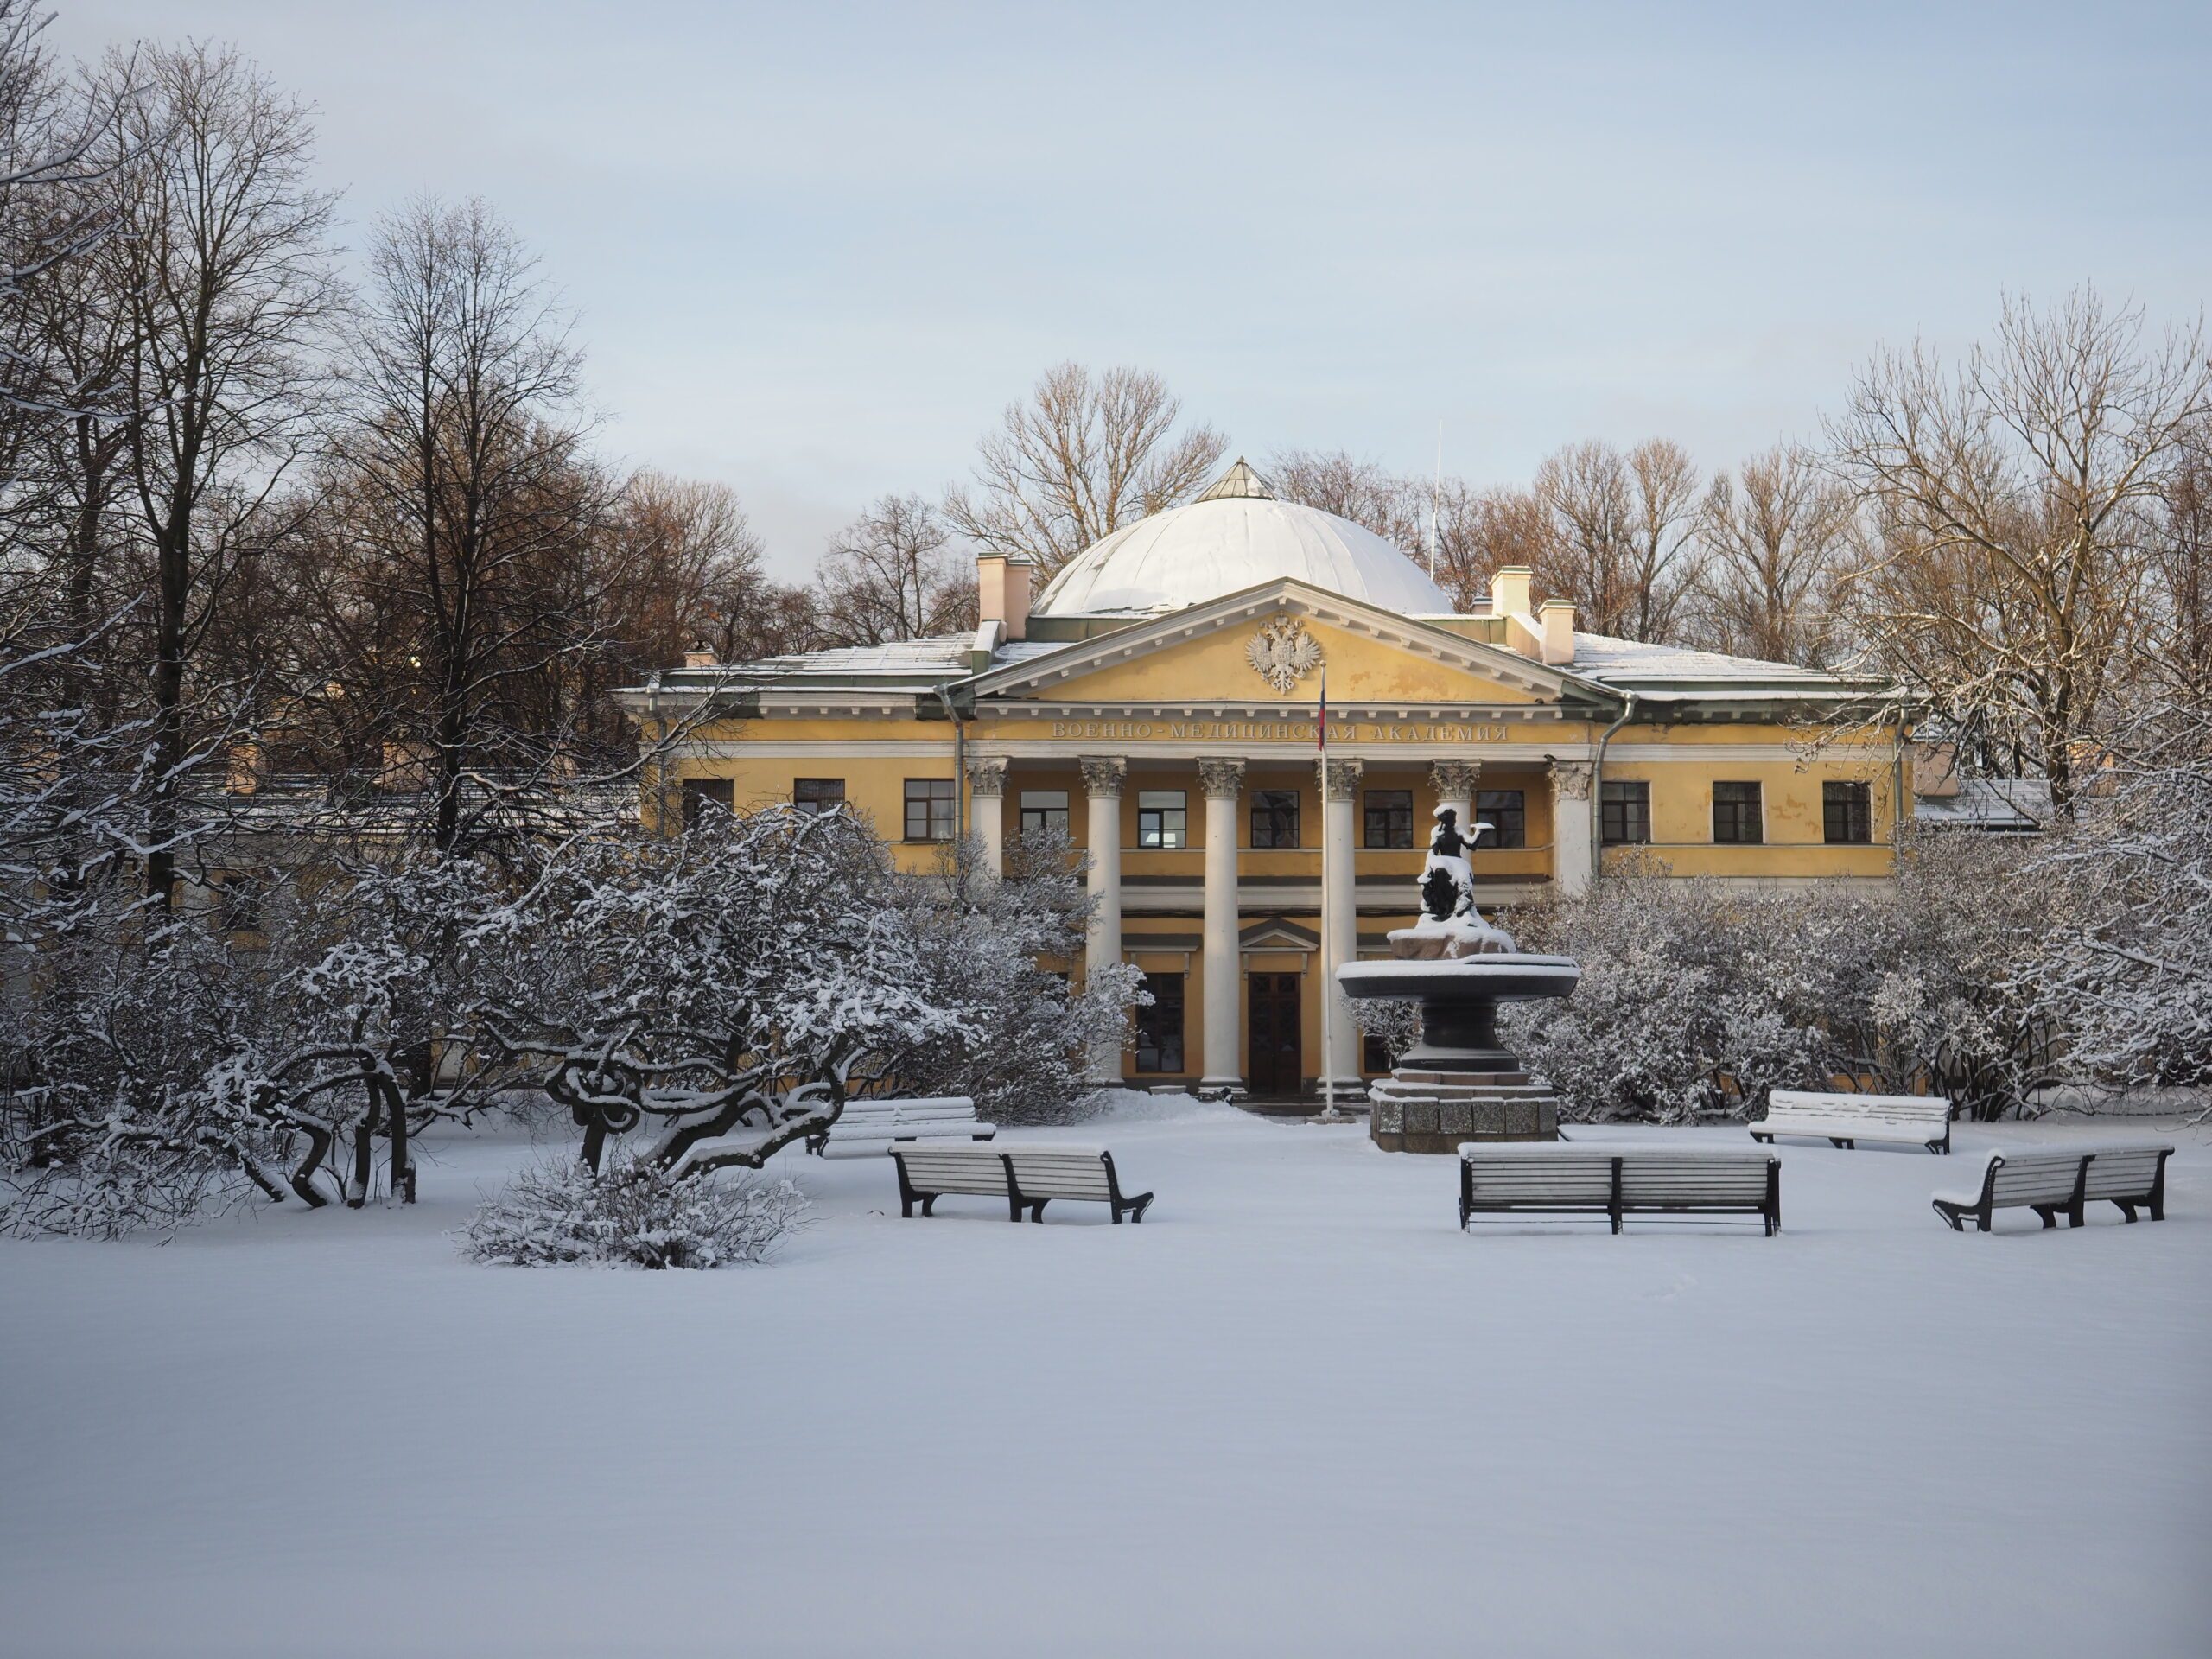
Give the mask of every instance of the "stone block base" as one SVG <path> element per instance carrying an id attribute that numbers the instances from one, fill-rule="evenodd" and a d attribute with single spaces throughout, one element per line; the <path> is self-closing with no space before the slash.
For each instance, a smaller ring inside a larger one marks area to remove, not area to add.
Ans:
<path id="1" fill-rule="evenodd" d="M 1557 1101 L 1548 1090 L 1520 1090 L 1486 1097 L 1474 1095 L 1442 1098 L 1376 1090 L 1370 1111 L 1370 1137 L 1383 1151 L 1453 1154 L 1460 1143 L 1470 1141 L 1546 1141 L 1557 1140 Z"/>

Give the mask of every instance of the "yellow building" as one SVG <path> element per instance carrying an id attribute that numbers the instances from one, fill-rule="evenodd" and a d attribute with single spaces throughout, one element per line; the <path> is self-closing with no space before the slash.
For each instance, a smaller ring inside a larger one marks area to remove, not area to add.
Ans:
<path id="1" fill-rule="evenodd" d="M 865 813 L 906 863 L 932 858 L 955 836 L 978 837 L 995 863 L 1011 835 L 1060 827 L 1090 855 L 1090 957 L 1133 961 L 1154 994 L 1129 1052 L 1101 1066 L 1138 1084 L 1191 1083 L 1286 1097 L 1317 1085 L 1325 1016 L 1340 1087 L 1383 1068 L 1322 988 L 1326 964 L 1385 952 L 1386 931 L 1408 924 L 1433 810 L 1490 823 L 1471 862 L 1486 906 L 1577 893 L 1632 855 L 1687 874 L 1758 884 L 1889 875 L 1904 762 L 1898 741 L 1866 736 L 1869 686 L 1801 668 L 1575 632 L 1572 606 L 1553 600 L 1532 609 L 1527 570 L 1497 571 L 1486 610 L 1460 615 L 1415 563 L 1383 539 L 1328 513 L 1276 500 L 1241 461 L 1205 497 L 1116 531 L 1068 564 L 1032 603 L 1028 567 L 998 556 L 979 560 L 982 625 L 973 636 L 837 650 L 736 666 L 696 660 L 625 695 L 650 735 L 687 722 L 671 798 Z M 1325 675 L 1329 732 L 1325 785 L 1316 753 L 1316 714 Z M 1811 740 L 1849 709 L 1859 737 Z"/>

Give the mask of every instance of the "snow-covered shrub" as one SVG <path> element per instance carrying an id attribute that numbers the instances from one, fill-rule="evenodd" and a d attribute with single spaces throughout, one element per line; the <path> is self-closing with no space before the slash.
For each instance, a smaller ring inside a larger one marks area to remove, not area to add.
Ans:
<path id="1" fill-rule="evenodd" d="M 573 1161 L 544 1162 L 524 1170 L 506 1190 L 486 1198 L 459 1233 L 461 1249 L 473 1260 L 489 1264 L 538 1267 L 582 1263 L 659 1268 L 709 1268 L 763 1261 L 791 1230 L 808 1202 L 793 1184 L 735 1173 L 679 1179 L 618 1154 L 601 1173 Z"/>
<path id="2" fill-rule="evenodd" d="M 732 1166 L 758 1168 L 778 1148 L 829 1126 L 854 1086 L 936 1045 L 971 1036 L 965 1011 L 947 1004 L 887 852 L 864 822 L 842 811 L 811 817 L 779 805 L 747 817 L 711 811 L 677 838 L 632 830 L 613 831 L 572 845 L 537 878 L 524 900 L 505 912 L 480 941 L 504 965 L 479 1008 L 486 1044 L 566 1109 L 582 1134 L 582 1160 L 601 1167 L 612 1137 L 650 1130 L 635 1157 L 675 1174 Z"/>
<path id="3" fill-rule="evenodd" d="M 900 899 L 918 938 L 925 992 L 935 1004 L 957 1013 L 959 1028 L 942 1039 L 887 1051 L 881 1081 L 914 1094 L 970 1096 L 984 1120 L 1011 1125 L 1065 1124 L 1095 1114 L 1087 1060 L 1096 1046 L 1125 1041 L 1130 1009 L 1143 997 L 1140 969 L 1116 963 L 1087 974 L 1079 988 L 1056 968 L 1081 956 L 1092 904 L 1083 882 L 1083 865 L 1063 835 L 1037 835 L 1014 839 L 1007 847 L 1001 876 L 993 880 L 982 868 L 979 842 L 949 847 L 934 868 L 904 879 Z"/>
<path id="4" fill-rule="evenodd" d="M 1421 1027 L 1421 1005 L 1416 1000 L 1351 997 L 1337 988 L 1332 992 L 1338 1006 L 1361 1036 L 1379 1040 L 1393 1065 L 1419 1041 Z"/>
<path id="5" fill-rule="evenodd" d="M 2212 709 L 2167 710 L 2166 728 L 2140 756 L 2124 761 L 2104 791 L 2091 791 L 2071 832 L 2057 830 L 2025 872 L 2051 899 L 2052 925 L 2018 981 L 2022 991 L 2064 1033 L 2069 1068 L 2082 1081 L 2134 1087 L 2212 1084 Z"/>
<path id="6" fill-rule="evenodd" d="M 1637 868 L 1605 876 L 1586 897 L 1529 908 L 1511 918 L 1525 948 L 1572 954 L 1583 968 L 1579 988 L 1566 1001 L 1510 1005 L 1500 1013 L 1508 1039 L 1579 1116 L 1669 1121 L 1754 1115 L 1774 1088 L 1936 1089 L 1976 1117 L 2012 1109 L 2049 1075 L 2049 1027 L 2011 982 L 2039 934 L 2031 895 L 2017 876 L 2017 849 L 1958 837 L 1925 836 L 1907 844 L 1893 885 L 1818 884 L 1794 889 L 1746 891 Z"/>

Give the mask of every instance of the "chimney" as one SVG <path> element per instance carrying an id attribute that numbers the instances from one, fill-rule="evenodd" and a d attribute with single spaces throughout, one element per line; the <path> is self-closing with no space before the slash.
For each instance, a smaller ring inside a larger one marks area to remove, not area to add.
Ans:
<path id="1" fill-rule="evenodd" d="M 1490 614 L 1493 617 L 1524 615 L 1529 612 L 1533 572 L 1529 566 L 1505 566 L 1494 574 L 1490 585 Z"/>
<path id="2" fill-rule="evenodd" d="M 1541 661 L 1550 665 L 1570 665 L 1574 659 L 1574 607 L 1571 601 L 1555 598 L 1544 601 L 1539 610 Z"/>
<path id="3" fill-rule="evenodd" d="M 987 626 L 995 620 L 1001 625 L 1003 639 L 1009 641 L 1025 639 L 1031 596 L 1032 563 L 1028 559 L 987 552 L 978 556 L 979 623 Z"/>
<path id="4" fill-rule="evenodd" d="M 715 652 L 703 641 L 697 641 L 684 652 L 683 666 L 687 670 L 700 670 L 715 667 L 718 660 Z"/>

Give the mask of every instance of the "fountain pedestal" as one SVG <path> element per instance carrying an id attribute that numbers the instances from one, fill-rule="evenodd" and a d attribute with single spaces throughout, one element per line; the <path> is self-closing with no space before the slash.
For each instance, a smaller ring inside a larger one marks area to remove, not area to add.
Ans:
<path id="1" fill-rule="evenodd" d="M 1517 1058 L 1497 1041 L 1496 1014 L 1497 1002 L 1567 995 L 1579 979 L 1579 967 L 1568 957 L 1493 952 L 1457 958 L 1359 963 L 1338 968 L 1338 982 L 1347 995 L 1419 1001 L 1421 1008 L 1422 1036 L 1388 1076 L 1370 1086 L 1370 1133 L 1376 1146 L 1389 1151 L 1450 1154 L 1466 1141 L 1549 1141 L 1557 1139 L 1557 1097 L 1548 1084 L 1529 1076 Z"/>

